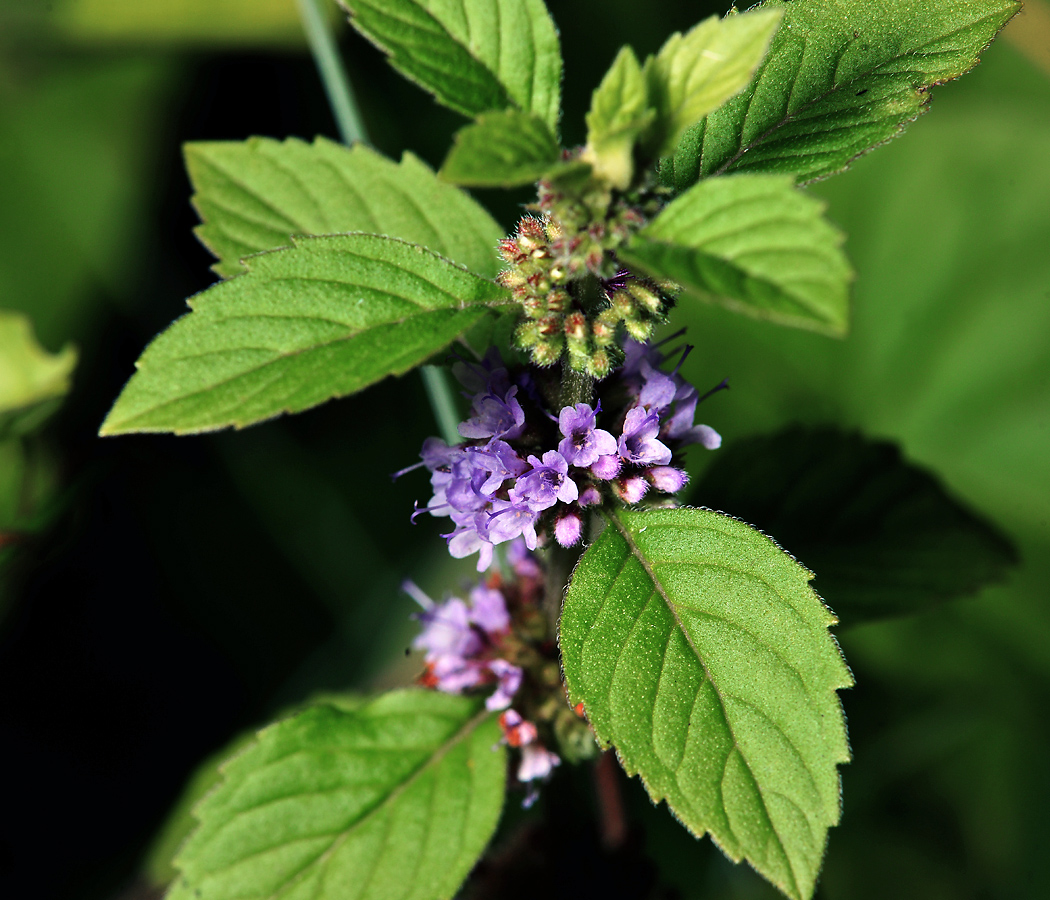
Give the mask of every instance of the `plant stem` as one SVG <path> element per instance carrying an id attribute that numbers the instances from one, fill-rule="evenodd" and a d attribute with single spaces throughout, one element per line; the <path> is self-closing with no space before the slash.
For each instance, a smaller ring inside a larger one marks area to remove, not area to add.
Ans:
<path id="1" fill-rule="evenodd" d="M 357 107 L 351 84 L 334 39 L 318 0 L 297 0 L 305 33 L 324 86 L 342 141 L 348 145 L 356 141 L 370 143 Z M 458 416 L 455 398 L 446 372 L 438 366 L 423 366 L 421 373 L 433 413 L 444 440 L 451 445 L 461 441 L 458 431 Z"/>
<path id="2" fill-rule="evenodd" d="M 433 413 L 438 424 L 443 440 L 450 446 L 459 443 L 462 439 L 458 432 L 459 416 L 454 395 L 445 370 L 437 366 L 426 365 L 420 368 L 421 373 Z"/>
<path id="3" fill-rule="evenodd" d="M 351 85 L 330 29 L 317 0 L 297 0 L 304 29 L 312 53 L 326 91 L 327 96 L 343 142 L 349 145 L 355 141 L 368 142 L 367 135 L 358 110 Z"/>

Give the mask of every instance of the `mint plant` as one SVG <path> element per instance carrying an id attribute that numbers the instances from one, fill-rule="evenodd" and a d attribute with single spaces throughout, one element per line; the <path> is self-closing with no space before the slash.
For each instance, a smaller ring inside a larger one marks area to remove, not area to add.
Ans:
<path id="1" fill-rule="evenodd" d="M 222 767 L 222 779 L 194 810 L 198 825 L 179 850 L 170 898 L 453 896 L 491 840 L 507 797 L 531 807 L 560 767 L 591 764 L 605 749 L 693 834 L 711 840 L 794 899 L 813 896 L 831 828 L 842 813 L 838 767 L 851 759 L 839 694 L 853 679 L 829 627 L 861 618 L 903 612 L 972 590 L 1003 573 L 1013 553 L 997 532 L 950 499 L 930 477 L 860 436 L 791 432 L 735 449 L 696 415 L 726 385 L 691 385 L 681 365 L 705 337 L 673 331 L 676 305 L 710 301 L 774 324 L 845 335 L 851 273 L 841 235 L 803 185 L 839 172 L 925 111 L 930 88 L 967 72 L 1019 4 L 994 0 L 885 3 L 874 0 L 793 0 L 704 20 L 643 61 L 625 46 L 593 94 L 584 146 L 562 149 L 558 140 L 562 63 L 556 29 L 541 0 L 345 0 L 352 25 L 385 52 L 396 69 L 471 122 L 458 132 L 437 174 L 410 153 L 394 163 L 363 145 L 264 139 L 186 146 L 201 236 L 223 280 L 190 300 L 191 311 L 152 341 L 100 430 L 104 436 L 150 431 L 189 434 L 255 424 L 359 391 L 385 378 L 425 366 L 444 429 L 398 477 L 430 473 L 430 496 L 409 513 L 450 519 L 449 554 L 475 558 L 479 578 L 460 596 L 434 600 L 415 587 L 424 666 L 416 687 L 367 698 L 327 700 L 268 727 Z M 537 198 L 509 235 L 462 188 L 535 185 Z M 698 444 L 719 457 L 685 505 L 686 447 Z M 809 484 L 802 476 L 832 456 L 840 484 Z M 834 521 L 863 522 L 861 543 L 837 543 Z M 460 410 L 446 383 L 449 370 L 470 399 Z M 331 95 L 350 101 L 321 53 Z"/>

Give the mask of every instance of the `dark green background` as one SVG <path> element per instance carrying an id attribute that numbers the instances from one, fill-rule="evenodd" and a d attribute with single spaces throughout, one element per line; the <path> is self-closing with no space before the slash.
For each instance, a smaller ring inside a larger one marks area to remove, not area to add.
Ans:
<path id="1" fill-rule="evenodd" d="M 61 29 L 62 4 L 2 0 L 0 21 L 0 305 L 28 312 L 51 350 L 72 339 L 82 351 L 73 394 L 46 434 L 62 458 L 67 503 L 52 528 L 18 554 L 0 613 L 0 749 L 6 775 L 0 833 L 0 896 L 94 898 L 150 896 L 136 875 L 150 841 L 194 766 L 236 733 L 321 690 L 395 683 L 414 674 L 401 653 L 412 633 L 399 581 L 409 575 L 438 595 L 464 572 L 446 561 L 437 522 L 407 523 L 413 500 L 426 498 L 423 475 L 390 482 L 388 472 L 409 464 L 433 427 L 419 380 L 410 376 L 292 419 L 215 437 L 97 439 L 94 433 L 147 340 L 184 310 L 184 298 L 210 284 L 209 255 L 196 243 L 179 147 L 182 141 L 335 133 L 315 70 L 302 47 L 188 43 L 164 38 L 99 43 Z M 704 405 L 705 418 L 728 442 L 794 422 L 839 424 L 899 442 L 909 458 L 937 471 L 954 494 L 999 523 L 1017 542 L 1025 561 L 1009 583 L 915 617 L 839 630 L 858 685 L 844 696 L 856 761 L 844 770 L 844 823 L 834 831 L 819 895 L 830 900 L 1050 897 L 1050 877 L 1040 858 L 1050 838 L 1050 604 L 1050 161 L 1050 79 L 1002 40 L 971 77 L 934 91 L 933 110 L 900 140 L 860 161 L 851 172 L 814 187 L 845 231 L 858 275 L 852 336 L 842 342 L 756 323 L 705 306 L 676 312 L 696 346 L 687 374 L 701 386 L 729 377 L 733 388 Z M 478 896 L 769 897 L 773 893 L 749 870 L 727 866 L 708 843 L 697 844 L 633 785 L 626 790 L 635 823 L 628 849 L 610 859 L 578 818 L 591 803 L 590 782 L 562 774 L 545 799 L 546 824 L 515 833 L 516 811 L 502 834 L 502 859 L 479 873 Z M 643 55 L 714 8 L 669 0 L 550 0 L 567 51 L 563 140 L 578 143 L 590 91 L 625 38 Z M 369 44 L 345 30 L 341 41 L 374 143 L 391 156 L 409 148 L 437 166 L 460 120 L 387 69 Z M 528 194 L 480 194 L 509 229 Z"/>

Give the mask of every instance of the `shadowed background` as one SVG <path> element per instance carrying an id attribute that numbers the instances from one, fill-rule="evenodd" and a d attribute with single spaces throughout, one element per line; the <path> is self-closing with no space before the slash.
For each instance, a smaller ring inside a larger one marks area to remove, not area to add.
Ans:
<path id="1" fill-rule="evenodd" d="M 407 523 L 412 502 L 428 495 L 422 474 L 390 482 L 388 472 L 409 464 L 433 427 L 421 383 L 412 375 L 299 416 L 234 433 L 183 439 L 153 436 L 98 440 L 96 430 L 148 340 L 185 310 L 185 298 L 211 284 L 210 257 L 190 232 L 196 223 L 179 149 L 183 141 L 336 134 L 318 77 L 301 39 L 293 0 L 54 0 L 1 0 L 0 13 L 0 307 L 26 311 L 48 350 L 72 341 L 81 349 L 72 393 L 44 436 L 60 461 L 63 489 L 54 523 L 11 558 L 0 582 L 0 752 L 7 775 L 0 835 L 0 896 L 46 898 L 147 897 L 163 866 L 141 873 L 151 843 L 193 769 L 235 735 L 320 691 L 402 683 L 416 672 L 403 653 L 413 631 L 399 583 L 407 575 L 438 596 L 465 573 L 444 554 L 439 522 Z M 701 387 L 729 377 L 733 389 L 704 404 L 704 418 L 733 443 L 792 423 L 835 424 L 898 443 L 907 458 L 936 472 L 952 494 L 995 522 L 1018 544 L 1023 561 L 1005 584 L 913 616 L 838 629 L 859 685 L 844 696 L 856 761 L 844 770 L 845 818 L 833 832 L 819 896 L 826 898 L 1000 898 L 1050 895 L 1050 877 L 1038 860 L 1050 837 L 1050 722 L 1050 345 L 1050 60 L 1050 11 L 1034 0 L 970 77 L 935 90 L 931 113 L 846 173 L 812 188 L 849 236 L 847 248 L 858 272 L 852 333 L 844 342 L 749 321 L 707 306 L 674 313 L 696 347 L 685 374 Z M 493 858 L 478 871 L 473 895 L 770 898 L 774 891 L 651 808 L 637 784 L 625 784 L 632 838 L 616 858 L 604 854 L 584 818 L 593 800 L 589 778 L 561 772 L 539 826 L 510 809 Z M 549 0 L 566 56 L 563 143 L 580 143 L 590 92 L 626 38 L 643 55 L 721 6 L 672 0 Z M 407 148 L 437 167 L 460 120 L 389 69 L 371 46 L 343 27 L 341 44 L 374 145 L 394 158 Z M 529 194 L 478 193 L 509 231 Z M 710 459 L 695 451 L 689 466 L 697 478 Z"/>

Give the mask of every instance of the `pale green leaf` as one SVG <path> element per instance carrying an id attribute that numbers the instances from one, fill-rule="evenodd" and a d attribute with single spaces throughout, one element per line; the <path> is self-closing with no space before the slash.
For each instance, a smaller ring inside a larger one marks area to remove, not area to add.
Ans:
<path id="1" fill-rule="evenodd" d="M 656 56 L 647 59 L 645 69 L 650 103 L 656 108 L 657 116 L 647 142 L 656 156 L 673 153 L 684 131 L 746 87 L 764 56 L 782 17 L 781 9 L 769 8 L 728 16 L 720 21 L 715 15 L 700 23 L 684 35 L 677 33 L 671 36 Z"/>
<path id="2" fill-rule="evenodd" d="M 487 111 L 514 108 L 538 115 L 554 133 L 560 113 L 560 88 L 562 65 L 557 32 L 542 0 L 341 0 L 357 29 L 388 54 L 394 69 L 432 93 L 440 103 L 471 118 Z"/>
<path id="3" fill-rule="evenodd" d="M 311 145 L 294 138 L 283 141 L 255 137 L 243 142 L 188 143 L 185 147 L 186 164 L 196 193 L 192 199 L 203 221 L 196 233 L 220 260 L 213 268 L 225 278 L 245 271 L 239 260 L 254 253 L 289 245 L 291 234 L 327 234 L 352 231 L 383 234 L 423 245 L 488 278 L 500 271 L 494 247 L 504 232 L 488 213 L 465 193 L 439 181 L 425 164 L 408 152 L 397 164 L 359 144 L 349 149 L 319 136 Z"/>
<path id="4" fill-rule="evenodd" d="M 135 2 L 131 0 L 57 0 L 53 16 L 54 22 L 64 35 L 75 41 L 92 43 L 264 45 L 291 46 L 304 44 L 304 32 L 296 0 L 164 0 L 160 2 Z M 323 4 L 327 13 L 335 13 L 335 5 Z"/>
<path id="5" fill-rule="evenodd" d="M 832 604 L 845 626 L 883 616 L 918 612 L 937 602 L 971 594 L 993 582 L 1001 581 L 1018 559 L 1009 539 L 949 494 L 933 474 L 903 459 L 896 445 L 829 428 L 794 428 L 772 435 L 755 437 L 723 446 L 692 491 L 695 501 L 741 518 L 777 539 L 816 573 L 815 588 Z"/>
<path id="6" fill-rule="evenodd" d="M 497 824 L 504 798 L 506 757 L 495 715 L 467 698 L 426 691 L 401 691 L 384 695 L 354 711 L 321 705 L 261 731 L 255 744 L 223 765 L 223 782 L 194 810 L 200 824 L 175 860 L 181 874 L 168 895 L 171 900 L 327 900 L 397 898 L 404 900 L 445 900 L 452 896 L 486 846 Z"/>
<path id="7" fill-rule="evenodd" d="M 455 135 L 453 145 L 440 171 L 441 178 L 457 184 L 490 187 L 510 187 L 536 182 L 559 162 L 560 149 L 544 122 L 534 115 L 509 110 L 482 114 L 475 123 L 466 126 Z"/>
<path id="8" fill-rule="evenodd" d="M 586 118 L 588 136 L 583 158 L 592 164 L 595 172 L 623 191 L 629 186 L 633 177 L 633 153 L 636 142 L 651 124 L 657 112 L 650 105 L 646 79 L 634 51 L 628 46 L 624 46 L 592 96 L 591 106 Z"/>
<path id="9" fill-rule="evenodd" d="M 672 509 L 618 512 L 581 559 L 567 593 L 560 628 L 563 663 L 572 703 L 582 703 L 600 741 L 614 746 L 627 772 L 640 775 L 653 801 L 665 799 L 677 818 L 698 837 L 707 832 L 732 860 L 745 859 L 791 898 L 810 898 L 822 862 L 828 830 L 840 815 L 839 764 L 850 760 L 845 723 L 836 691 L 853 681 L 828 628 L 836 619 L 807 584 L 811 574 L 768 538 L 739 521 L 705 509 Z"/>
<path id="10" fill-rule="evenodd" d="M 189 301 L 192 312 L 177 320 L 145 349 L 134 374 L 101 427 L 101 435 L 148 431 L 191 433 L 252 424 L 284 413 L 301 411 L 330 399 L 353 393 L 384 377 L 403 373 L 438 352 L 493 307 L 508 301 L 508 292 L 418 245 L 375 235 L 347 234 L 296 239 L 294 247 L 253 257 L 247 274 L 209 288 Z"/>
<path id="11" fill-rule="evenodd" d="M 714 300 L 737 311 L 784 324 L 841 336 L 848 326 L 848 288 L 853 274 L 841 248 L 843 237 L 823 216 L 823 205 L 796 188 L 789 177 L 766 175 L 738 175 L 702 181 L 674 200 L 620 252 L 621 258 L 657 277 L 679 282 L 687 294 Z"/>
<path id="12" fill-rule="evenodd" d="M 784 22 L 774 38 L 765 61 L 748 88 L 691 130 L 679 146 L 665 177 L 681 191 L 700 178 L 729 171 L 767 171 L 789 174 L 803 183 L 842 171 L 854 158 L 901 133 L 905 125 L 927 109 L 929 87 L 958 77 L 971 69 L 996 33 L 1021 7 L 1012 0 L 795 0 L 790 3 L 768 3 L 763 8 L 785 8 Z"/>
<path id="13" fill-rule="evenodd" d="M 0 310 L 0 438 L 15 434 L 24 434 L 36 428 L 55 410 L 70 387 L 72 372 L 76 364 L 77 353 L 70 344 L 56 354 L 49 353 L 36 341 L 30 320 L 22 313 Z"/>

